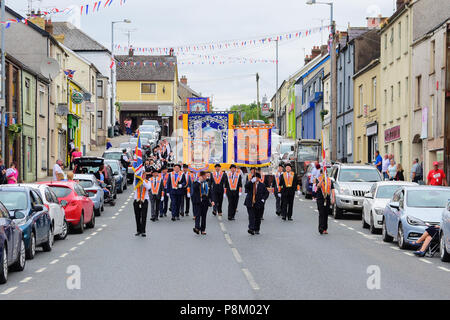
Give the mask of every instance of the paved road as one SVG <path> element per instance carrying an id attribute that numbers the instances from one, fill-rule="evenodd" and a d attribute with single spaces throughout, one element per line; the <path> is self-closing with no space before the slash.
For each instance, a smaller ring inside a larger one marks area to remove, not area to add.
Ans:
<path id="1" fill-rule="evenodd" d="M 443 263 L 437 258 L 418 259 L 412 255 L 412 251 L 399 251 L 394 244 L 382 243 L 380 235 L 371 235 L 361 228 L 361 221 L 352 217 L 336 222 L 330 217 L 329 235 L 320 236 L 317 231 L 317 214 L 314 201 L 300 199 L 295 200 L 294 222 L 283 221 L 275 215 L 273 195 L 269 198 L 260 236 L 250 236 L 247 232 L 247 215 L 241 199 L 236 221 L 231 222 L 208 214 L 207 236 L 199 236 L 192 232 L 193 222 L 191 216 L 175 222 L 167 218 L 155 223 L 149 221 L 147 238 L 136 237 L 130 189 L 120 196 L 115 207 L 107 207 L 101 217 L 97 218 L 95 230 L 88 230 L 82 235 L 72 234 L 65 240 L 56 242 L 53 251 L 49 253 L 39 252 L 34 260 L 28 261 L 24 272 L 10 273 L 9 284 L 0 286 L 0 299 L 357 299 L 447 299 L 450 295 L 450 264 Z M 79 266 L 81 273 L 81 289 L 68 290 L 66 284 L 68 266 Z M 380 268 L 380 290 L 367 289 L 367 268 L 374 265 Z"/>

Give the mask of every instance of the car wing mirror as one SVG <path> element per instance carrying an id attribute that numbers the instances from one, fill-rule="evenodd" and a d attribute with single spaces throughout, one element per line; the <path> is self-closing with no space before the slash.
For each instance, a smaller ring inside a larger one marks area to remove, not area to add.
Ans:
<path id="1" fill-rule="evenodd" d="M 44 206 L 40 205 L 33 205 L 33 210 L 36 212 L 42 211 L 44 210 Z"/>
<path id="2" fill-rule="evenodd" d="M 372 193 L 368 192 L 369 193 L 366 193 L 364 197 L 368 199 L 373 199 L 373 197 Z"/>
<path id="3" fill-rule="evenodd" d="M 20 211 L 16 211 L 12 216 L 11 218 L 14 219 L 21 219 L 25 218 L 25 214 L 24 213 Z"/>
<path id="4" fill-rule="evenodd" d="M 400 206 L 399 203 L 400 202 L 393 202 L 395 201 L 391 202 L 390 201 L 389 205 L 391 208 L 396 209 L 398 210 Z"/>

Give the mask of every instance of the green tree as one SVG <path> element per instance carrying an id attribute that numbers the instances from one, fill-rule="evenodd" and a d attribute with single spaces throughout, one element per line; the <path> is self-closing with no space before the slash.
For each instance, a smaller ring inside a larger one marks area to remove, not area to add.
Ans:
<path id="1" fill-rule="evenodd" d="M 258 118 L 258 110 L 259 112 L 259 119 L 264 121 L 265 123 L 269 123 L 269 120 L 261 114 L 261 110 L 257 108 L 257 104 L 255 103 L 251 103 L 253 104 L 245 104 L 233 105 L 230 109 L 230 111 L 232 111 L 236 112 L 234 119 L 234 123 L 235 125 L 239 125 L 241 120 L 241 122 L 248 123 L 249 120 L 257 120 Z M 244 113 L 242 120 L 241 118 L 240 120 L 241 114 L 241 112 Z"/>

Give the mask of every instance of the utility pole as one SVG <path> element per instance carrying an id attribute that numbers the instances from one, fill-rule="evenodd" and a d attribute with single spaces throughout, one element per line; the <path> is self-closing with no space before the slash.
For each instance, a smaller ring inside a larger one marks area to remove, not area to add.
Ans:
<path id="1" fill-rule="evenodd" d="M 278 38 L 276 41 L 276 81 L 275 100 L 275 107 L 274 105 L 275 111 L 275 123 L 278 130 L 280 130 L 279 133 L 281 133 L 279 117 L 279 111 L 278 96 L 279 74 L 278 47 Z"/>
<path id="2" fill-rule="evenodd" d="M 5 56 L 5 24 L 2 24 L 1 27 L 1 97 L 0 101 L 1 117 L 1 153 L 3 161 L 5 161 L 5 157 L 6 153 L 5 150 L 6 146 L 5 135 L 5 129 L 6 123 L 5 119 L 6 95 L 6 72 L 5 67 L 6 69 Z M 5 0 L 1 0 L 1 21 L 5 21 Z"/>
<path id="3" fill-rule="evenodd" d="M 332 37 L 331 42 L 331 87 L 331 120 L 332 136 L 332 140 L 331 147 L 332 145 L 331 156 L 331 160 L 336 161 L 337 159 L 337 64 L 336 41 L 335 23 L 333 20 L 331 26 L 332 30 L 331 37 Z"/>
<path id="4" fill-rule="evenodd" d="M 257 118 L 259 121 L 260 117 L 260 109 L 259 92 L 259 75 L 260 74 L 256 73 L 257 92 Z"/>

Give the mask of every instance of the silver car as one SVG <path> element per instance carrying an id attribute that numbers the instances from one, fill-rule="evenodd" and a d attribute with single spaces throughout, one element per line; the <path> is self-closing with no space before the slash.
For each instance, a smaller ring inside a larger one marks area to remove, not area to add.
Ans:
<path id="1" fill-rule="evenodd" d="M 74 180 L 78 180 L 80 185 L 88 195 L 91 200 L 93 201 L 94 205 L 94 211 L 96 216 L 100 216 L 104 209 L 104 192 L 98 181 L 94 175 L 90 174 L 74 174 Z"/>
<path id="2" fill-rule="evenodd" d="M 340 163 L 334 165 L 332 170 L 331 177 L 334 183 L 336 202 L 333 208 L 333 215 L 335 219 L 340 219 L 345 211 L 358 212 L 362 212 L 365 194 L 369 192 L 374 183 L 382 181 L 382 176 L 375 166 L 369 165 L 341 164 Z"/>

